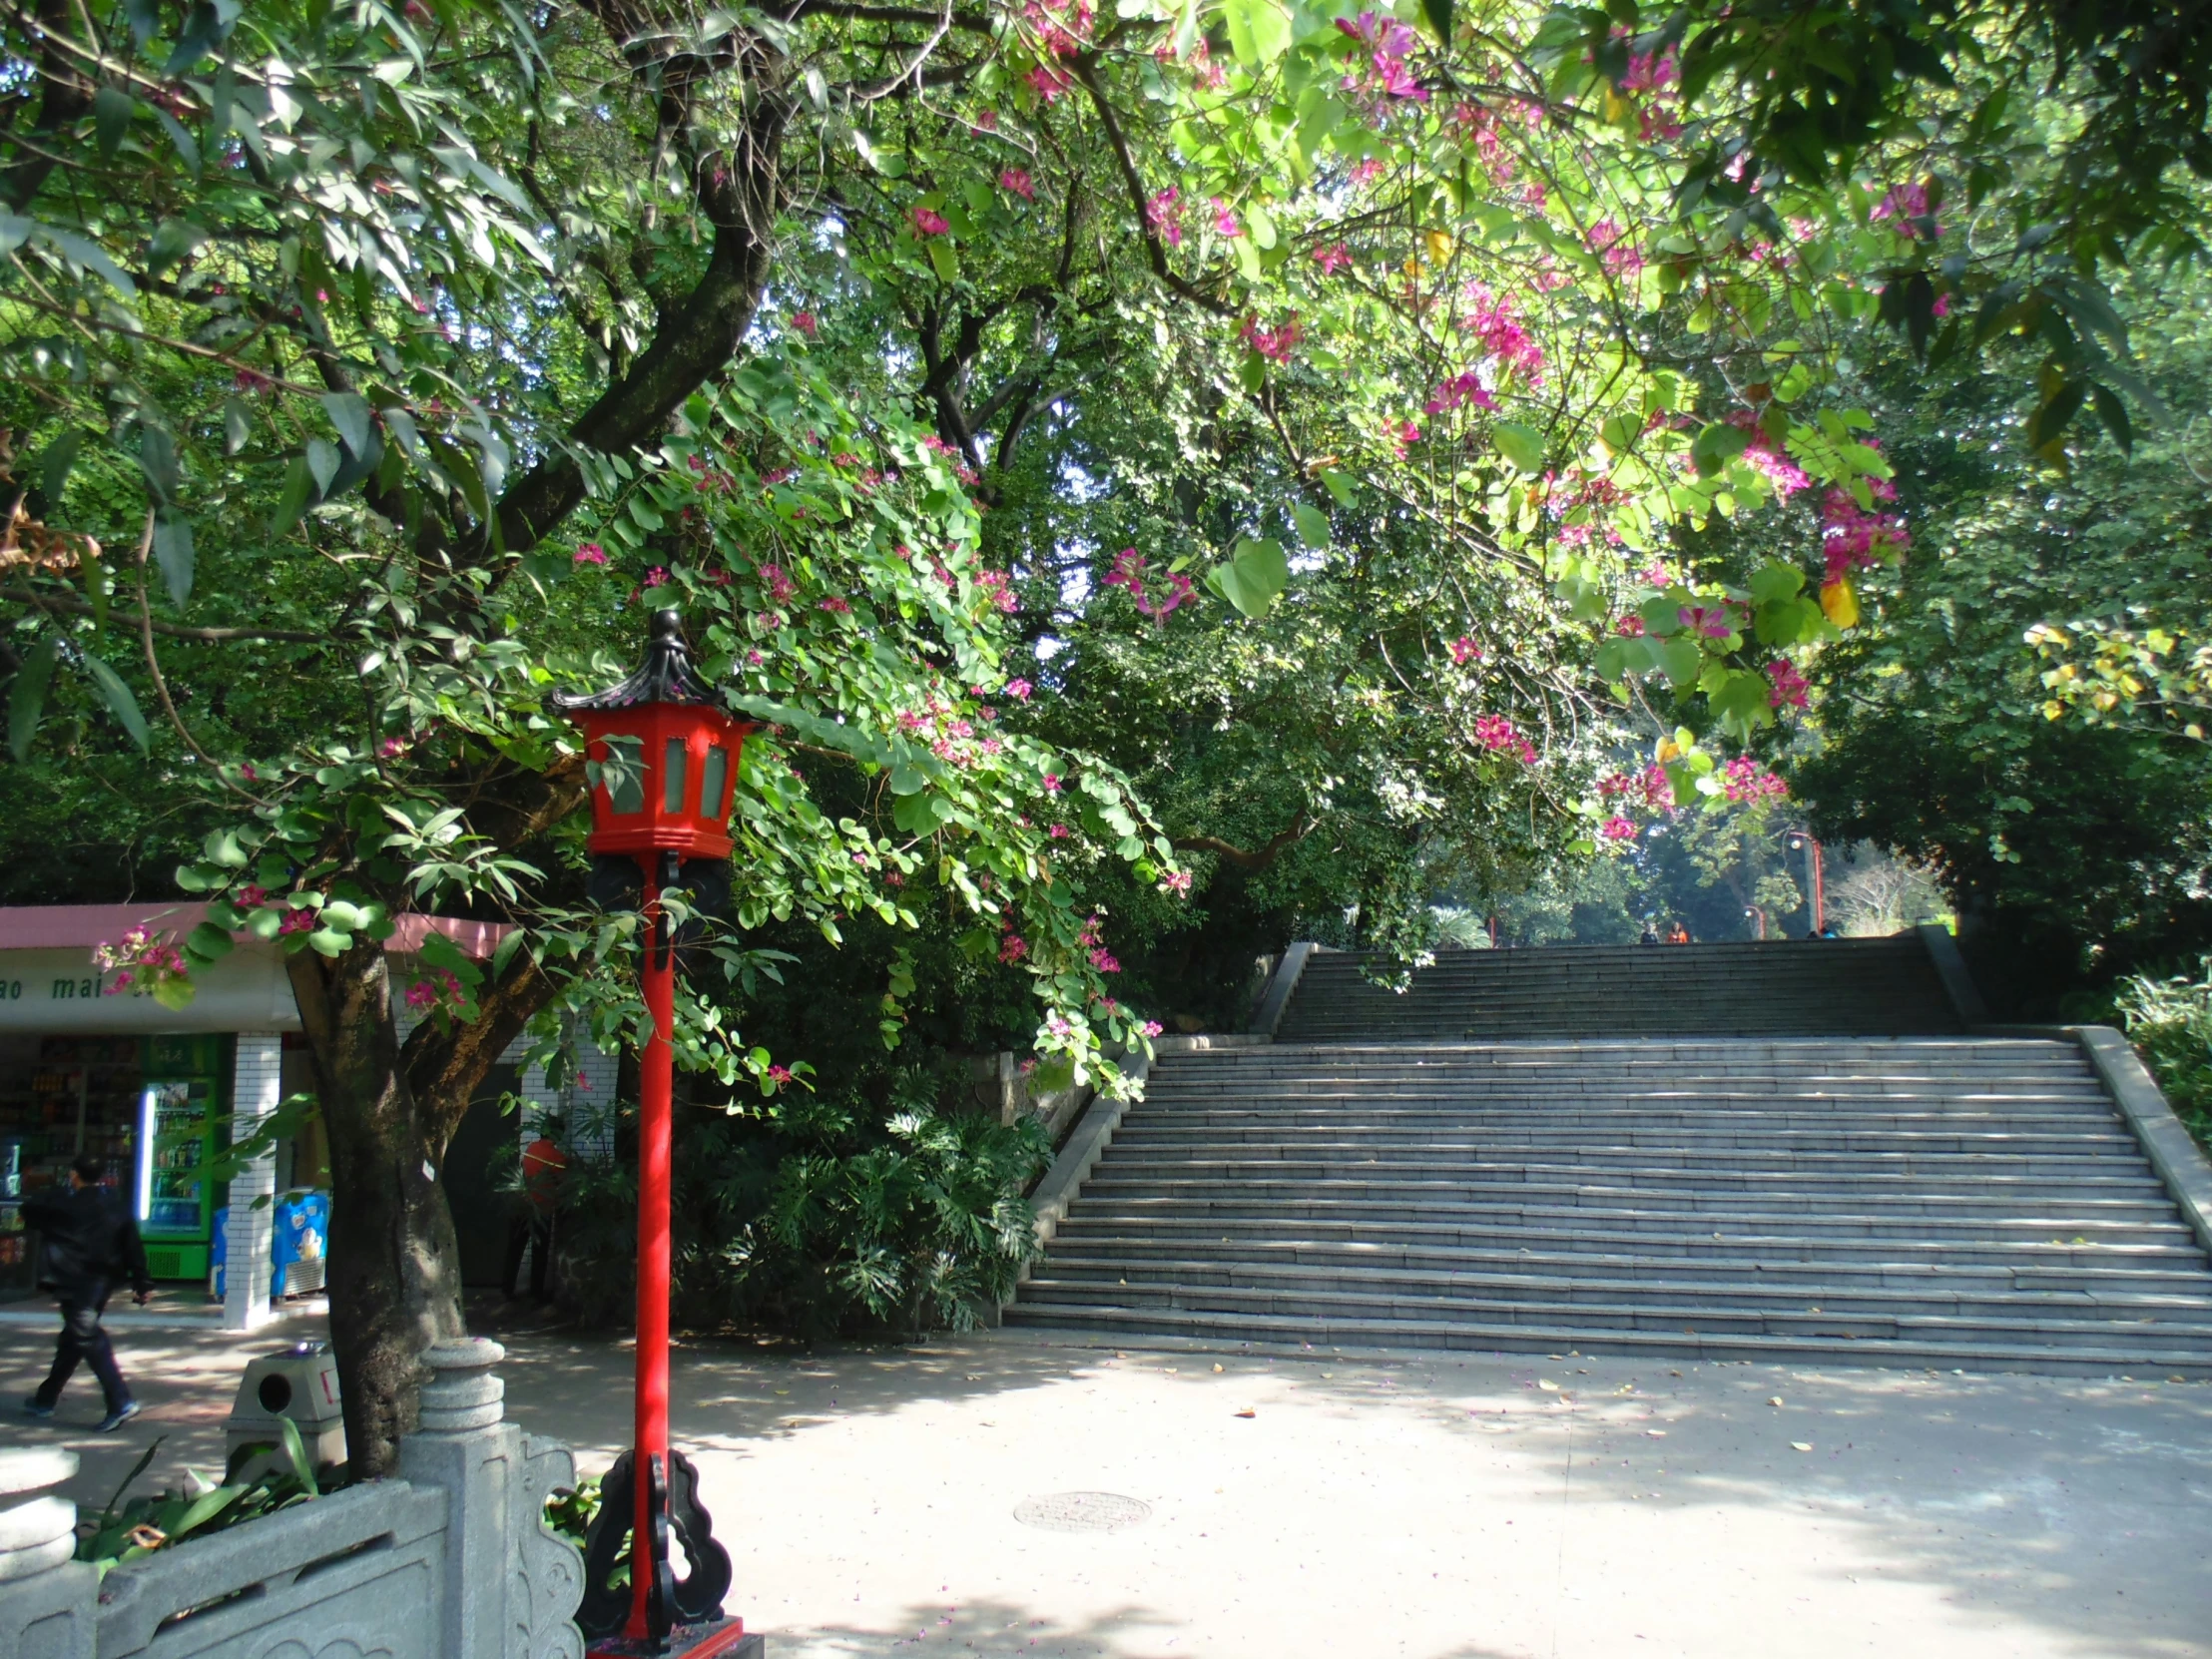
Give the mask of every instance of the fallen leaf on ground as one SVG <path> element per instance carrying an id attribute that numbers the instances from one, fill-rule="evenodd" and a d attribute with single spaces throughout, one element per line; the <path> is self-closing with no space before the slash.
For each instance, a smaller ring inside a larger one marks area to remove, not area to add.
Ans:
<path id="1" fill-rule="evenodd" d="M 1811 1452 L 1814 1448 L 1812 1443 L 1808 1442 L 1791 1442 L 1792 1449 L 1801 1452 Z"/>
<path id="2" fill-rule="evenodd" d="M 1559 1390 L 1560 1384 L 1552 1380 L 1539 1380 L 1538 1385 L 1542 1390 L 1555 1392 Z"/>
<path id="3" fill-rule="evenodd" d="M 1252 1408 L 1245 1408 L 1236 1412 L 1235 1415 L 1240 1418 L 1250 1419 L 1256 1417 L 1256 1410 Z"/>
<path id="4" fill-rule="evenodd" d="M 1645 1431 L 1648 1437 L 1666 1437 L 1666 1431 L 1662 1429 L 1648 1429 Z"/>
<path id="5" fill-rule="evenodd" d="M 1770 1396 L 1768 1402 L 1770 1406 L 1779 1407 L 1783 1405 L 1785 1400 L 1780 1396 Z"/>

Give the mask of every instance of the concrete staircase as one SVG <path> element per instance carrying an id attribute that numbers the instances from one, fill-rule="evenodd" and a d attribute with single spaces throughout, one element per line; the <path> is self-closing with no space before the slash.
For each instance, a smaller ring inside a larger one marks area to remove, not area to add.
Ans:
<path id="1" fill-rule="evenodd" d="M 1436 1027 L 1480 1023 L 1467 1002 L 1416 990 L 1425 999 L 1369 1023 L 1430 1034 L 1429 1041 L 1300 1041 L 1162 1058 L 1007 1315 L 1007 1323 L 1103 1337 L 1495 1351 L 1584 1352 L 2055 1372 L 2212 1375 L 2212 1275 L 2205 1255 L 2079 1048 L 2072 1041 L 1978 1037 L 1811 1036 L 1434 1040 Z M 1286 1031 L 1333 1030 L 1359 994 L 1328 972 L 1293 999 Z M 1758 946 L 1652 949 L 1678 972 L 1722 978 L 1704 951 L 1759 952 Z M 1544 985 L 1558 982 L 1550 955 L 1589 960 L 1622 952 L 1497 952 Z M 1835 941 L 1782 947 L 1856 967 L 1879 954 Z M 1871 979 L 1865 997 L 1808 995 L 1808 1009 L 1883 1006 Z M 1550 1016 L 1512 988 L 1531 1023 Z"/>
<path id="2" fill-rule="evenodd" d="M 1375 984 L 1367 975 L 1381 961 L 1363 953 L 1321 952 L 1308 961 L 1278 1033 L 1283 1041 L 1443 1041 L 1656 1034 L 1737 1035 L 1931 1035 L 1962 1030 L 1922 939 L 1906 934 L 1882 938 L 1663 946 L 1569 946 L 1524 950 L 1459 950 L 1439 953 L 1435 965 L 1416 974 L 1403 995 Z"/>

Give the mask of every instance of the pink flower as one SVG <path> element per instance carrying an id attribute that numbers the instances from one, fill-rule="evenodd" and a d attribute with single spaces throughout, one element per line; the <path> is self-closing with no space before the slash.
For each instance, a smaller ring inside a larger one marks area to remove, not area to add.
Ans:
<path id="1" fill-rule="evenodd" d="M 1637 833 L 1636 826 L 1630 821 L 1618 816 L 1608 817 L 1601 825 L 1599 831 L 1604 838 L 1616 841 L 1623 841 L 1633 839 Z"/>
<path id="2" fill-rule="evenodd" d="M 1712 606 L 1698 605 L 1678 607 L 1677 620 L 1686 629 L 1703 637 L 1718 640 L 1727 638 L 1738 629 L 1739 621 L 1731 606 L 1725 600 Z"/>
<path id="3" fill-rule="evenodd" d="M 390 759 L 402 754 L 406 746 L 404 740 L 395 736 L 382 739 L 377 748 L 377 754 L 380 759 Z"/>
<path id="4" fill-rule="evenodd" d="M 1472 661 L 1479 660 L 1483 655 L 1481 648 L 1469 637 L 1464 635 L 1450 642 L 1449 649 L 1454 665 L 1463 666 Z"/>
<path id="5" fill-rule="evenodd" d="M 1919 235 L 1915 222 L 1929 219 L 1928 230 L 1933 235 L 1939 235 L 1939 229 L 1931 218 L 1931 193 L 1924 183 L 1910 183 L 1893 187 L 1873 212 L 1872 220 L 1896 219 L 1907 236 Z"/>
<path id="6" fill-rule="evenodd" d="M 1244 235 L 1233 212 L 1219 197 L 1210 198 L 1210 205 L 1215 215 L 1215 231 L 1224 239 L 1234 240 Z"/>
<path id="7" fill-rule="evenodd" d="M 1498 406 L 1492 393 L 1483 387 L 1474 371 L 1468 371 L 1439 382 L 1424 406 L 1424 413 L 1434 415 L 1469 405 L 1494 412 Z"/>
<path id="8" fill-rule="evenodd" d="M 841 597 L 831 596 L 818 602 L 818 609 L 835 614 L 849 614 L 851 608 L 848 602 Z"/>
<path id="9" fill-rule="evenodd" d="M 1001 171 L 998 182 L 1001 188 L 1028 201 L 1034 201 L 1035 194 L 1032 178 L 1029 172 L 1021 169 L 1008 168 Z"/>
<path id="10" fill-rule="evenodd" d="M 608 557 L 600 545 L 596 543 L 584 543 L 578 548 L 573 557 L 573 564 L 580 565 L 604 566 L 608 564 Z"/>
<path id="11" fill-rule="evenodd" d="M 1056 824 L 1050 826 L 1048 831 L 1048 837 L 1052 839 L 1069 838 L 1072 832 L 1065 824 Z"/>
<path id="12" fill-rule="evenodd" d="M 1146 208 L 1147 223 L 1154 232 L 1171 247 L 1179 246 L 1183 237 L 1179 189 L 1171 188 L 1160 192 L 1148 201 Z"/>
<path id="13" fill-rule="evenodd" d="M 1505 717 L 1494 715 L 1486 715 L 1477 718 L 1474 725 L 1474 735 L 1477 742 L 1487 749 L 1498 752 L 1515 751 L 1525 763 L 1533 763 L 1535 757 L 1533 749 L 1516 729 L 1513 722 Z"/>
<path id="14" fill-rule="evenodd" d="M 1937 294 L 1935 299 L 1932 308 L 1932 315 L 1937 319 L 1945 317 L 1949 314 L 1949 294 Z"/>
<path id="15" fill-rule="evenodd" d="M 440 1001 L 438 993 L 428 980 L 416 980 L 406 991 L 404 1000 L 407 1007 L 422 1012 L 434 1006 Z"/>
<path id="16" fill-rule="evenodd" d="M 256 883 L 248 883 L 235 894 L 235 902 L 241 906 L 249 909 L 259 907 L 267 902 L 269 895 L 267 889 Z"/>
<path id="17" fill-rule="evenodd" d="M 1062 778 L 1056 774 L 1045 774 L 1042 780 L 1042 787 L 1047 794 L 1058 794 L 1062 787 Z"/>
<path id="18" fill-rule="evenodd" d="M 1033 694 L 1033 687 L 1026 679 L 1016 678 L 1006 683 L 1005 693 L 1019 702 L 1027 702 Z"/>
<path id="19" fill-rule="evenodd" d="M 313 929 L 317 923 L 316 912 L 310 909 L 293 909 L 280 922 L 278 930 L 279 936 Z"/>
<path id="20" fill-rule="evenodd" d="M 811 339 L 816 337 L 819 325 L 816 316 L 809 310 L 802 310 L 794 313 L 791 319 L 792 326 Z"/>
<path id="21" fill-rule="evenodd" d="M 1619 618 L 1614 625 L 1614 633 L 1623 637 L 1643 637 L 1646 631 L 1643 618 L 1639 614 L 1630 613 Z"/>
<path id="22" fill-rule="evenodd" d="M 1041 65 L 1029 72 L 1025 78 L 1027 85 L 1045 104 L 1050 105 L 1071 88 L 1074 82 L 1071 74 L 1055 66 Z"/>
<path id="23" fill-rule="evenodd" d="M 768 1067 L 766 1075 L 774 1085 L 781 1087 L 795 1081 L 794 1072 L 781 1064 L 772 1064 Z"/>
<path id="24" fill-rule="evenodd" d="M 1024 939 L 1016 933 L 1008 931 L 1002 939 L 998 958 L 1003 964 L 1011 965 L 1019 962 L 1028 955 L 1028 947 Z"/>
<path id="25" fill-rule="evenodd" d="M 1737 803 L 1767 799 L 1780 799 L 1788 796 L 1787 786 L 1781 779 L 1766 771 L 1758 761 L 1749 755 L 1740 755 L 1722 767 L 1723 791 L 1728 801 Z"/>
<path id="26" fill-rule="evenodd" d="M 645 575 L 643 585 L 648 590 L 667 584 L 671 578 L 667 567 L 655 566 L 648 569 Z"/>
<path id="27" fill-rule="evenodd" d="M 941 215 L 925 207 L 917 207 L 909 211 L 909 219 L 918 233 L 925 236 L 943 235 L 949 231 L 949 224 Z"/>
<path id="28" fill-rule="evenodd" d="M 1089 953 L 1088 960 L 1094 969 L 1103 974 L 1116 973 L 1120 971 L 1120 963 L 1106 948 L 1093 948 Z"/>
<path id="29" fill-rule="evenodd" d="M 1139 1027 L 1141 1034 L 1148 1039 L 1160 1036 L 1164 1028 L 1158 1021 L 1148 1020 L 1143 1022 Z"/>
<path id="30" fill-rule="evenodd" d="M 1778 709 L 1786 705 L 1802 709 L 1806 707 L 1809 688 L 1808 683 L 1796 667 L 1788 661 L 1779 659 L 1769 664 L 1766 673 L 1770 683 L 1770 707 Z"/>
<path id="31" fill-rule="evenodd" d="M 974 119 L 974 125 L 979 129 L 986 132 L 996 132 L 999 127 L 999 118 L 995 110 L 987 108 L 978 113 Z"/>
<path id="32" fill-rule="evenodd" d="M 1400 459 L 1404 458 L 1413 444 L 1419 441 L 1421 434 L 1417 425 L 1408 418 L 1397 423 L 1394 429 L 1385 424 L 1384 436 L 1396 451 Z"/>
<path id="33" fill-rule="evenodd" d="M 796 584 L 777 564 L 763 564 L 759 570 L 759 575 L 768 588 L 773 602 L 779 605 L 789 601 L 796 593 Z"/>
<path id="34" fill-rule="evenodd" d="M 1279 363 L 1287 363 L 1293 351 L 1304 335 L 1297 314 L 1293 312 L 1282 324 L 1273 328 L 1263 328 L 1256 317 L 1248 318 L 1239 332 L 1239 338 L 1263 358 Z"/>
<path id="35" fill-rule="evenodd" d="M 1600 255 L 1601 263 L 1608 272 L 1617 276 L 1632 276 L 1642 269 L 1645 262 L 1630 240 L 1629 233 L 1609 218 L 1591 227 L 1586 239 L 1589 247 Z"/>

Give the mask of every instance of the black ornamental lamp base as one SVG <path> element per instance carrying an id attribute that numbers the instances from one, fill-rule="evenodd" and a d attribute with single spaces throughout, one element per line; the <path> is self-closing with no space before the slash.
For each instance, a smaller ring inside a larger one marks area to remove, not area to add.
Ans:
<path id="1" fill-rule="evenodd" d="M 591 1642 L 586 1650 L 591 1659 L 765 1659 L 765 1638 L 760 1634 L 747 1634 L 742 1619 L 724 1618 L 701 1623 L 676 1625 L 662 1642 L 614 1636 Z"/>

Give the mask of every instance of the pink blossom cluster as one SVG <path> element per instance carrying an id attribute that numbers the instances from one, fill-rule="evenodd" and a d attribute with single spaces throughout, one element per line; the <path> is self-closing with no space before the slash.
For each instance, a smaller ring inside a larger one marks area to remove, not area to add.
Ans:
<path id="1" fill-rule="evenodd" d="M 1520 734 L 1512 721 L 1504 716 L 1486 715 L 1477 718 L 1474 725 L 1474 735 L 1477 742 L 1487 749 L 1498 752 L 1513 752 L 1523 764 L 1533 765 L 1537 759 L 1537 754 L 1531 742 Z"/>
<path id="2" fill-rule="evenodd" d="M 1598 254 L 1605 270 L 1618 278 L 1632 277 L 1641 271 L 1645 263 L 1643 257 L 1634 245 L 1629 232 L 1610 219 L 1605 219 L 1592 226 L 1586 235 L 1587 245 Z"/>
<path id="3" fill-rule="evenodd" d="M 1787 785 L 1752 756 L 1740 755 L 1726 764 L 1720 772 L 1726 801 L 1737 803 L 1784 799 L 1788 794 Z"/>
<path id="4" fill-rule="evenodd" d="M 1731 601 L 1722 600 L 1709 604 L 1700 604 L 1678 607 L 1677 618 L 1683 628 L 1704 638 L 1716 640 L 1725 639 L 1740 630 L 1744 621 L 1737 608 Z"/>
<path id="5" fill-rule="evenodd" d="M 1220 63 L 1212 59 L 1208 41 L 1201 35 L 1188 61 L 1179 59 L 1172 37 L 1155 48 L 1153 56 L 1162 64 L 1173 65 L 1181 62 L 1193 75 L 1199 86 L 1207 90 L 1218 90 L 1226 84 L 1227 71 Z"/>
<path id="6" fill-rule="evenodd" d="M 789 602 L 796 593 L 796 583 L 778 564 L 769 563 L 759 566 L 758 575 L 767 588 L 773 603 L 779 605 Z"/>
<path id="7" fill-rule="evenodd" d="M 1386 422 L 1383 431 L 1384 438 L 1392 447 L 1400 460 L 1405 459 L 1412 445 L 1420 441 L 1421 433 L 1418 425 L 1409 418 L 1400 420 L 1393 425 Z"/>
<path id="8" fill-rule="evenodd" d="M 1468 405 L 1494 412 L 1498 406 L 1494 397 L 1481 383 L 1477 374 L 1470 370 L 1439 382 L 1424 405 L 1424 412 L 1431 415 L 1450 411 Z"/>
<path id="9" fill-rule="evenodd" d="M 104 972 L 121 969 L 103 989 L 104 995 L 117 995 L 143 979 L 148 990 L 160 983 L 189 977 L 189 969 L 180 948 L 156 937 L 149 926 L 138 924 L 126 931 L 119 946 L 102 940 L 93 951 L 95 965 Z"/>
<path id="10" fill-rule="evenodd" d="M 1599 834 L 1609 840 L 1618 842 L 1634 839 L 1638 832 L 1637 826 L 1625 818 L 1615 815 L 1604 820 L 1599 827 Z"/>
<path id="11" fill-rule="evenodd" d="M 1809 686 L 1807 681 L 1795 666 L 1786 659 L 1777 659 L 1768 665 L 1766 673 L 1770 686 L 1769 700 L 1771 708 L 1780 709 L 1786 705 L 1802 709 L 1807 707 Z"/>
<path id="12" fill-rule="evenodd" d="M 1090 0 L 1064 0 L 1056 5 L 1050 0 L 1024 0 L 1023 15 L 1044 50 L 1057 57 L 1074 57 L 1092 37 L 1094 10 Z"/>
<path id="13" fill-rule="evenodd" d="M 575 565 L 606 566 L 609 559 L 601 545 L 594 542 L 588 542 L 580 545 L 572 558 Z"/>
<path id="14" fill-rule="evenodd" d="M 1823 547 L 1828 581 L 1839 580 L 1851 571 L 1901 559 L 1912 543 L 1903 519 L 1896 514 L 1862 509 L 1849 490 L 1831 488 L 1823 499 Z M 1876 501 L 1894 501 L 1896 492 L 1889 480 L 1869 479 Z"/>
<path id="15" fill-rule="evenodd" d="M 1672 785 L 1663 767 L 1653 764 L 1637 772 L 1616 772 L 1599 779 L 1596 788 L 1601 800 L 1636 804 L 1647 810 L 1670 809 L 1674 804 Z"/>
<path id="16" fill-rule="evenodd" d="M 1010 919 L 1005 923 L 1005 929 L 997 957 L 1002 964 L 1013 965 L 1025 959 L 1028 954 L 1027 942 L 1013 929 Z"/>
<path id="17" fill-rule="evenodd" d="M 1182 201 L 1180 190 L 1172 187 L 1155 194 L 1146 204 L 1146 222 L 1157 236 L 1170 247 L 1179 247 L 1184 237 Z"/>
<path id="18" fill-rule="evenodd" d="M 998 181 L 1000 188 L 1031 202 L 1035 200 L 1035 190 L 1031 174 L 1025 169 L 1007 168 L 1002 170 Z"/>
<path id="19" fill-rule="evenodd" d="M 1303 338 L 1303 330 L 1295 310 L 1283 323 L 1271 328 L 1261 326 L 1257 316 L 1249 317 L 1239 331 L 1238 338 L 1263 358 L 1281 364 L 1289 361 L 1294 350 Z"/>
<path id="20" fill-rule="evenodd" d="M 1620 637 L 1643 637 L 1647 631 L 1642 615 L 1631 612 L 1620 617 L 1614 623 L 1613 632 Z"/>
<path id="21" fill-rule="evenodd" d="M 1232 208 L 1219 197 L 1209 198 L 1209 206 L 1214 215 L 1214 227 L 1217 234 L 1226 240 L 1236 240 L 1244 234 Z"/>
<path id="22" fill-rule="evenodd" d="M 1050 105 L 1075 85 L 1071 73 L 1052 65 L 1039 65 L 1028 72 L 1024 79 L 1031 90 L 1043 103 Z"/>
<path id="23" fill-rule="evenodd" d="M 1170 870 L 1163 875 L 1159 883 L 1162 890 L 1186 896 L 1192 888 L 1192 874 L 1186 870 Z"/>
<path id="24" fill-rule="evenodd" d="M 1468 636 L 1463 635 L 1450 642 L 1448 648 L 1454 665 L 1463 667 L 1469 663 L 1480 660 L 1483 655 L 1481 648 Z"/>
<path id="25" fill-rule="evenodd" d="M 808 338 L 812 339 L 817 336 L 819 325 L 818 320 L 811 310 L 801 310 L 794 313 L 791 318 L 792 325 Z"/>
<path id="26" fill-rule="evenodd" d="M 1164 1029 L 1161 1023 L 1155 1020 L 1146 1020 L 1141 1023 L 1138 1028 L 1142 1035 L 1147 1038 L 1154 1038 L 1160 1036 Z"/>
<path id="27" fill-rule="evenodd" d="M 1093 969 L 1102 974 L 1118 973 L 1121 969 L 1121 965 L 1111 952 L 1102 947 L 1089 950 L 1088 959 Z"/>
<path id="28" fill-rule="evenodd" d="M 1033 694 L 1033 685 L 1024 678 L 1016 678 L 1008 681 L 1004 689 L 1006 694 L 1018 702 L 1027 703 Z"/>
<path id="29" fill-rule="evenodd" d="M 1487 106 L 1461 100 L 1446 116 L 1446 129 L 1463 144 L 1471 140 L 1479 159 L 1494 184 L 1500 187 L 1510 184 L 1516 173 L 1516 163 L 1502 136 L 1502 121 L 1498 112 Z"/>
<path id="30" fill-rule="evenodd" d="M 1343 242 L 1315 248 L 1312 256 L 1325 277 L 1332 276 L 1339 270 L 1351 267 L 1354 263 Z"/>
<path id="31" fill-rule="evenodd" d="M 909 211 L 908 217 L 915 230 L 923 236 L 934 236 L 946 234 L 949 230 L 949 224 L 940 214 L 926 207 L 918 206 Z"/>
<path id="32" fill-rule="evenodd" d="M 1426 102 L 1429 95 L 1413 77 L 1406 60 L 1419 42 L 1411 28 L 1370 9 L 1354 19 L 1336 18 L 1336 27 L 1367 50 L 1367 61 L 1358 72 L 1345 76 L 1343 89 L 1362 95 L 1371 109 L 1381 109 L 1392 101 Z"/>
<path id="33" fill-rule="evenodd" d="M 1666 92 L 1679 83 L 1679 70 L 1674 50 L 1670 45 L 1662 54 L 1631 54 L 1626 72 L 1616 86 L 1622 94 L 1649 93 L 1652 101 L 1638 110 L 1639 136 L 1645 140 L 1678 138 L 1683 130 L 1678 109 L 1667 101 Z"/>
<path id="34" fill-rule="evenodd" d="M 1181 605 L 1196 600 L 1196 589 L 1190 578 L 1183 573 L 1170 572 L 1158 580 L 1147 576 L 1149 561 L 1133 548 L 1125 548 L 1117 557 L 1110 573 L 1105 579 L 1105 586 L 1125 588 L 1140 613 L 1155 621 L 1163 620 Z"/>
<path id="35" fill-rule="evenodd" d="M 406 1007 L 418 1013 L 426 1014 L 444 1008 L 458 1008 L 466 1002 L 466 994 L 458 978 L 449 970 L 439 970 L 433 974 L 416 980 L 408 987 L 404 997 Z"/>
<path id="36" fill-rule="evenodd" d="M 1497 297 L 1481 282 L 1469 282 L 1464 292 L 1473 308 L 1459 320 L 1459 328 L 1474 339 L 1485 356 L 1496 358 L 1502 372 L 1518 370 L 1531 385 L 1540 384 L 1544 357 L 1540 346 L 1514 316 L 1511 296 Z"/>
<path id="37" fill-rule="evenodd" d="M 999 612 L 1009 615 L 1019 610 L 1019 602 L 1004 573 L 994 569 L 985 568 L 977 571 L 975 577 L 976 586 Z"/>
<path id="38" fill-rule="evenodd" d="M 1749 439 L 1741 457 L 1745 463 L 1766 478 L 1779 496 L 1785 499 L 1811 483 L 1809 477 L 1758 423 L 1753 411 L 1741 409 L 1728 415 L 1728 423 L 1746 431 Z"/>
<path id="39" fill-rule="evenodd" d="M 1939 236 L 1941 230 L 1930 218 L 1932 211 L 1931 194 L 1926 184 L 1909 182 L 1891 188 L 1873 212 L 1872 219 L 1877 222 L 1893 218 L 1907 237 L 1917 236 L 1916 222 L 1930 219 L 1930 234 Z"/>

